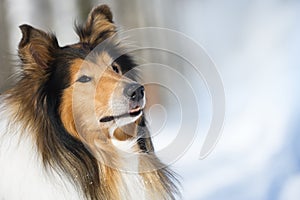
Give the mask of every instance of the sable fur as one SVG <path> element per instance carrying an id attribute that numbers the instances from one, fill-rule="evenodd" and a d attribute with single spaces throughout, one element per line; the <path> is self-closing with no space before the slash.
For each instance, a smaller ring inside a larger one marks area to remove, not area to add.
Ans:
<path id="1" fill-rule="evenodd" d="M 102 161 L 116 165 L 123 160 L 113 145 L 89 144 L 76 133 L 76 128 L 72 117 L 66 119 L 61 116 L 68 111 L 72 112 L 71 108 L 65 110 L 60 106 L 70 97 L 66 95 L 72 81 L 72 73 L 68 67 L 74 65 L 76 59 L 84 59 L 97 45 L 115 35 L 116 30 L 110 10 L 105 4 L 93 9 L 89 15 L 85 24 L 76 26 L 76 31 L 80 39 L 79 43 L 63 47 L 59 46 L 55 36 L 27 25 L 20 26 L 23 36 L 19 44 L 19 55 L 21 62 L 19 80 L 14 87 L 5 93 L 5 97 L 2 103 L 10 106 L 11 120 L 5 132 L 9 133 L 9 127 L 13 127 L 15 123 L 21 124 L 20 134 L 20 140 L 25 136 L 21 130 L 25 130 L 24 133 L 31 133 L 30 137 L 34 142 L 45 170 L 50 174 L 54 172 L 68 177 L 69 181 L 75 186 L 85 199 L 97 200 L 104 199 L 126 199 L 126 184 L 121 171 L 115 168 L 105 165 Z M 135 146 L 140 154 L 139 161 L 139 167 L 145 192 L 148 199 L 174 199 L 178 196 L 177 181 L 172 171 L 162 164 L 155 155 L 149 132 L 143 115 L 131 126 L 135 133 L 132 138 L 127 136 L 120 130 L 116 130 L 117 137 L 121 140 L 126 140 L 130 139 L 137 142 Z M 129 55 L 123 55 L 114 61 L 120 66 L 122 72 L 125 73 L 136 66 Z M 107 54 L 114 54 L 113 50 L 118 51 L 118 44 L 111 40 L 115 48 Z M 97 55 L 101 55 L 105 49 L 100 49 Z M 110 139 L 107 132 L 105 140 Z M 151 172 L 147 169 L 159 169 Z"/>

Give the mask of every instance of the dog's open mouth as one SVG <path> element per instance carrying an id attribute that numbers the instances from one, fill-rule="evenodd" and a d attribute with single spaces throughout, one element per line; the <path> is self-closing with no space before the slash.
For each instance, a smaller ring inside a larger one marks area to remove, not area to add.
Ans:
<path id="1" fill-rule="evenodd" d="M 130 112 L 119 115 L 115 116 L 106 116 L 100 119 L 99 121 L 102 122 L 107 122 L 117 119 L 125 117 L 135 117 L 139 115 L 143 112 L 143 108 L 139 106 L 135 107 L 134 109 L 132 109 L 128 111 Z"/>
<path id="2" fill-rule="evenodd" d="M 134 117 L 135 116 L 139 115 L 142 111 L 142 108 L 139 106 L 135 107 L 137 108 L 132 109 L 129 111 L 129 115 Z"/>

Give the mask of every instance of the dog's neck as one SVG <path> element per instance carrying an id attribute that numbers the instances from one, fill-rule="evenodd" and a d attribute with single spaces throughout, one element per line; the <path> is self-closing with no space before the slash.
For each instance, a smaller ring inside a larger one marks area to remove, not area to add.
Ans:
<path id="1" fill-rule="evenodd" d="M 122 198 L 120 199 L 142 199 L 140 200 L 146 199 L 145 189 L 145 185 L 143 177 L 139 174 L 140 156 L 140 150 L 139 146 L 137 142 L 136 132 L 137 124 L 133 123 L 122 127 L 107 130 L 110 137 L 105 145 L 109 146 L 108 151 L 114 151 L 108 153 L 109 158 L 101 160 L 105 160 L 109 161 L 114 160 L 113 162 L 103 163 L 99 163 L 104 167 L 110 167 L 118 178 L 117 185 L 114 185 Z"/>
<path id="2" fill-rule="evenodd" d="M 111 143 L 117 154 L 117 158 L 120 163 L 119 167 L 118 165 L 120 171 L 125 172 L 135 173 L 138 174 L 139 170 L 138 168 L 139 164 L 139 156 L 140 150 L 139 146 L 137 142 L 137 137 L 136 132 L 137 126 L 134 122 L 125 126 L 116 128 L 114 130 L 110 128 L 110 137 Z"/>

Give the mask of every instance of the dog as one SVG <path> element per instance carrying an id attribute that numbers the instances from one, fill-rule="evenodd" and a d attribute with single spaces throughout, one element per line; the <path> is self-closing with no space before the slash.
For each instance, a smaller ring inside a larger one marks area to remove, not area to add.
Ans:
<path id="1" fill-rule="evenodd" d="M 25 24 L 20 26 L 22 37 L 18 47 L 18 52 L 20 63 L 17 81 L 13 87 L 1 95 L 0 116 L 0 200 L 35 200 L 71 199 L 110 200 L 121 199 L 132 200 L 155 199 L 175 199 L 179 196 L 178 181 L 175 174 L 156 157 L 145 117 L 144 110 L 146 101 L 144 86 L 137 82 L 134 59 L 126 53 L 121 43 L 116 37 L 117 31 L 110 8 L 106 5 L 101 5 L 94 8 L 89 14 L 85 23 L 76 26 L 76 31 L 80 39 L 78 43 L 61 47 L 58 43 L 56 36 Z"/>

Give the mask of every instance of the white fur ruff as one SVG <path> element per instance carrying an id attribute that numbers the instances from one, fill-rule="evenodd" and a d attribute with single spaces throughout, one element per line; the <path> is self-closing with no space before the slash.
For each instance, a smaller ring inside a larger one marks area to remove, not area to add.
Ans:
<path id="1" fill-rule="evenodd" d="M 68 180 L 67 177 L 59 176 L 56 172 L 51 170 L 46 172 L 45 168 L 43 166 L 41 158 L 38 154 L 36 146 L 33 142 L 32 138 L 23 136 L 27 136 L 31 135 L 25 132 L 28 130 L 22 130 L 19 124 L 8 125 L 11 119 L 9 105 L 1 105 L 0 110 L 0 187 L 0 200 L 7 200 L 70 200 L 83 199 L 82 197 Z M 22 136 L 20 135 L 22 131 Z"/>
<path id="2" fill-rule="evenodd" d="M 28 130 L 23 130 L 20 125 L 20 123 L 8 124 L 12 119 L 11 114 L 11 110 L 8 105 L 2 104 L 0 107 L 0 200 L 83 200 L 84 198 L 79 189 L 75 188 L 66 176 L 60 175 L 55 171 L 50 168 L 46 171 L 42 163 L 41 157 L 38 153 L 35 143 Z M 119 191 L 121 195 L 124 194 L 122 199 L 127 200 L 133 200 L 137 199 L 142 200 L 146 200 L 145 188 L 142 179 L 137 172 L 122 172 L 121 174 L 122 182 L 119 187 Z M 124 169 L 128 168 L 138 170 L 138 156 L 137 156 L 128 162 L 124 161 Z M 129 141 L 123 143 L 114 141 L 114 144 L 120 147 L 124 151 L 129 152 L 132 145 Z M 0 98 L 1 102 L 4 99 Z"/>

